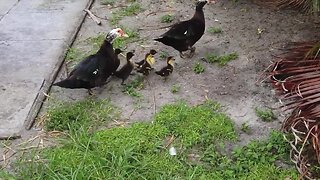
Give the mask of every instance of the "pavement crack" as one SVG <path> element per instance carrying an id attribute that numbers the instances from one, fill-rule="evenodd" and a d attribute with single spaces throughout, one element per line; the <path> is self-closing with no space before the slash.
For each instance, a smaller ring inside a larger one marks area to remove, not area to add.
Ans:
<path id="1" fill-rule="evenodd" d="M 17 6 L 17 5 L 20 1 L 21 0 L 17 0 L 16 3 L 14 3 L 10 9 L 1 17 L 0 16 L 0 21 L 7 15 L 8 15 L 13 8 Z"/>

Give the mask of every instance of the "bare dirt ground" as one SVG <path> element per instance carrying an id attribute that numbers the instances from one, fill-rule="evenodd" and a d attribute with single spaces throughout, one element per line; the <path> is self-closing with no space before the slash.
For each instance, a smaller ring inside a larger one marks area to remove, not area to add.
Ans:
<path id="1" fill-rule="evenodd" d="M 206 23 L 206 27 L 220 27 L 224 32 L 212 35 L 206 31 L 203 37 L 195 44 L 196 50 L 195 56 L 190 59 L 181 59 L 177 51 L 172 48 L 151 40 L 167 30 L 161 27 L 169 25 L 160 22 L 160 17 L 166 14 L 172 14 L 179 20 L 185 20 L 191 18 L 194 12 L 195 6 L 193 1 L 185 1 L 171 0 L 167 1 L 159 0 L 155 1 L 143 0 L 138 0 L 144 10 L 135 16 L 126 17 L 120 21 L 120 25 L 138 30 L 141 40 L 127 45 L 125 51 L 135 50 L 134 61 L 141 60 L 151 48 L 158 50 L 158 52 L 165 51 L 176 58 L 176 66 L 172 75 L 166 81 L 152 72 L 144 81 L 144 88 L 138 91 L 144 96 L 140 98 L 131 97 L 122 92 L 123 88 L 119 79 L 113 77 L 111 82 L 103 88 L 95 91 L 97 98 L 110 99 L 112 103 L 122 110 L 122 119 L 118 120 L 122 122 L 149 121 L 162 105 L 180 100 L 184 100 L 193 105 L 201 103 L 207 98 L 219 102 L 235 123 L 240 135 L 239 142 L 244 144 L 251 140 L 265 137 L 271 129 L 279 129 L 284 118 L 278 108 L 279 104 L 269 84 L 260 82 L 263 71 L 270 65 L 270 61 L 287 42 L 313 40 L 320 28 L 313 24 L 310 16 L 291 11 L 277 11 L 256 5 L 244 0 L 240 0 L 235 3 L 228 1 L 221 1 L 215 4 L 207 4 L 204 9 Z M 82 49 L 92 47 L 83 41 L 100 33 L 107 33 L 112 28 L 106 19 L 100 19 L 103 25 L 99 26 L 87 17 L 73 46 Z M 77 101 L 88 97 L 87 91 L 83 89 L 76 90 L 64 89 L 57 87 L 52 87 L 50 95 L 52 99 L 66 101 Z M 240 56 L 235 60 L 222 67 L 216 64 L 209 64 L 199 59 L 212 52 L 220 55 L 235 52 Z M 279 119 L 272 122 L 263 122 L 255 115 L 255 107 L 267 107 L 272 109 Z M 110 18 L 112 12 L 120 8 L 102 5 L 97 0 L 91 10 L 96 16 Z M 195 62 L 201 62 L 205 67 L 205 71 L 200 74 L 193 73 L 193 67 Z M 157 53 L 155 69 L 165 66 L 165 60 Z M 240 131 L 241 124 L 247 122 L 252 130 L 249 135 Z M 66 68 L 63 67 L 57 81 L 66 77 Z M 179 92 L 172 94 L 171 89 L 174 84 L 180 86 Z M 35 129 L 26 133 L 26 138 L 33 136 L 39 132 Z M 128 78 L 127 83 L 136 78 L 135 75 Z M 117 2 L 115 6 L 125 5 L 125 3 Z M 263 32 L 258 36 L 258 28 Z M 43 113 L 48 105 L 46 101 Z M 121 64 L 126 62 L 122 57 Z"/>

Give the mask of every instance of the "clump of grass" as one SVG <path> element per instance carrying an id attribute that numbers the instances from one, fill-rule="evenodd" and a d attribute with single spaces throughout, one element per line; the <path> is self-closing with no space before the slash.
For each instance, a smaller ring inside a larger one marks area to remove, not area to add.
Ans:
<path id="1" fill-rule="evenodd" d="M 156 115 L 153 123 L 136 123 L 127 128 L 119 127 L 89 133 L 83 128 L 71 134 L 58 146 L 45 149 L 38 154 L 29 156 L 34 159 L 21 158 L 20 165 L 16 169 L 18 179 L 112 179 L 116 177 L 120 179 L 253 179 L 297 179 L 297 174 L 291 169 L 286 169 L 276 166 L 275 162 L 281 160 L 286 161 L 289 146 L 283 138 L 281 133 L 271 132 L 269 140 L 262 141 L 254 141 L 241 148 L 236 148 L 229 157 L 217 150 L 217 145 L 229 140 L 235 140 L 236 136 L 232 121 L 222 112 L 218 103 L 209 101 L 204 104 L 192 107 L 182 102 L 163 106 Z M 175 138 L 172 144 L 177 150 L 177 156 L 170 156 L 167 147 L 167 140 L 170 136 Z M 190 157 L 191 153 L 199 158 L 194 162 Z"/>
<path id="2" fill-rule="evenodd" d="M 190 107 L 184 103 L 180 103 L 171 105 L 167 105 L 163 107 L 159 113 L 155 116 L 155 122 L 160 124 L 166 127 L 175 137 L 179 137 L 182 144 L 187 147 L 190 147 L 199 143 L 208 145 L 209 144 L 216 140 L 234 140 L 236 137 L 232 121 L 224 114 L 219 112 L 219 106 L 212 102 L 194 107 Z"/>
<path id="3" fill-rule="evenodd" d="M 59 103 L 55 106 L 51 108 L 47 111 L 47 120 L 45 124 L 45 128 L 47 131 L 51 131 L 55 130 L 60 131 L 70 130 L 70 128 L 77 129 L 85 125 L 93 124 L 101 122 L 105 122 L 117 117 L 118 114 L 114 113 L 117 109 L 111 105 L 108 101 L 104 100 L 99 100 L 99 101 L 91 99 L 81 101 L 74 103 Z"/>
<path id="4" fill-rule="evenodd" d="M 209 27 L 207 31 L 212 34 L 215 34 L 222 33 L 222 29 L 219 27 Z"/>
<path id="5" fill-rule="evenodd" d="M 161 18 L 161 23 L 170 23 L 174 20 L 174 16 L 170 15 L 171 14 L 168 14 L 161 16 L 160 20 Z"/>
<path id="6" fill-rule="evenodd" d="M 266 122 L 270 122 L 276 119 L 276 117 L 271 109 L 263 109 L 256 107 L 255 110 L 256 115 L 263 121 Z"/>
<path id="7" fill-rule="evenodd" d="M 142 97 L 142 94 L 136 91 L 139 89 L 142 89 L 144 86 L 143 81 L 143 77 L 141 76 L 139 76 L 131 82 L 125 86 L 123 92 L 124 92 L 128 95 L 134 97 Z"/>
<path id="8" fill-rule="evenodd" d="M 100 4 L 105 5 L 113 5 L 115 2 L 115 0 L 101 0 L 100 3 Z"/>
<path id="9" fill-rule="evenodd" d="M 70 47 L 72 48 L 69 48 L 66 54 L 66 58 L 65 59 L 67 63 L 73 62 L 71 63 L 76 63 L 84 59 L 82 58 L 85 58 L 86 54 L 86 53 L 77 48 L 76 48 Z"/>
<path id="10" fill-rule="evenodd" d="M 86 41 L 86 42 L 92 46 L 92 47 L 89 53 L 92 53 L 90 54 L 97 52 L 101 46 L 104 40 L 105 40 L 106 34 L 104 33 L 100 33 L 96 36 L 87 38 Z"/>
<path id="11" fill-rule="evenodd" d="M 200 63 L 198 62 L 194 64 L 193 71 L 197 74 L 203 73 L 205 71 L 205 67 Z"/>
<path id="12" fill-rule="evenodd" d="M 0 170 L 0 179 L 7 180 L 15 180 L 16 178 L 11 174 L 3 170 Z"/>
<path id="13" fill-rule="evenodd" d="M 246 122 L 245 122 L 241 124 L 241 131 L 246 132 L 244 133 L 250 134 L 251 133 L 251 129 L 248 123 Z"/>
<path id="14" fill-rule="evenodd" d="M 141 4 L 135 3 L 134 3 L 130 5 L 129 6 L 116 11 L 112 13 L 111 21 L 110 21 L 112 25 L 117 25 L 121 19 L 122 20 L 124 17 L 128 16 L 132 16 L 140 12 L 142 9 L 140 5 Z"/>
<path id="15" fill-rule="evenodd" d="M 174 94 L 179 92 L 181 87 L 179 85 L 175 84 L 171 87 L 171 92 Z"/>
<path id="16" fill-rule="evenodd" d="M 165 51 L 160 51 L 159 53 L 159 57 L 163 59 L 167 59 L 165 58 L 169 57 L 169 53 Z"/>
<path id="17" fill-rule="evenodd" d="M 206 60 L 210 63 L 217 63 L 222 66 L 226 65 L 229 61 L 234 60 L 238 58 L 238 54 L 234 52 L 234 53 L 224 55 L 220 56 L 216 55 L 215 53 L 211 53 L 206 56 Z"/>

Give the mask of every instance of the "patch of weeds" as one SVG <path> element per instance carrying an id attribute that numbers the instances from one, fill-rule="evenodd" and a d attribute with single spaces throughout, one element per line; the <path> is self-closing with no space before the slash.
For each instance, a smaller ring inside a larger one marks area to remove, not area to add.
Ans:
<path id="1" fill-rule="evenodd" d="M 129 29 L 124 27 L 121 27 L 124 31 L 129 37 L 127 38 L 118 38 L 113 41 L 113 46 L 114 48 L 118 48 L 123 49 L 128 44 L 139 40 L 139 35 L 138 31 Z"/>
<path id="2" fill-rule="evenodd" d="M 222 29 L 219 27 L 209 27 L 207 31 L 212 34 L 215 34 L 222 33 Z"/>
<path id="3" fill-rule="evenodd" d="M 67 63 L 73 62 L 76 63 L 81 61 L 86 55 L 86 54 L 77 48 L 74 48 L 72 47 L 68 49 L 65 60 L 67 61 Z"/>
<path id="4" fill-rule="evenodd" d="M 205 67 L 200 63 L 198 62 L 194 64 L 193 71 L 197 74 L 203 73 L 205 71 Z"/>
<path id="5" fill-rule="evenodd" d="M 112 25 L 117 25 L 121 19 L 122 20 L 124 17 L 128 16 L 132 16 L 135 15 L 141 11 L 142 9 L 140 5 L 141 4 L 135 3 L 134 3 L 130 5 L 129 6 L 113 12 L 112 14 L 111 21 L 110 21 Z"/>
<path id="6" fill-rule="evenodd" d="M 251 129 L 248 123 L 246 122 L 245 122 L 241 124 L 241 131 L 246 132 L 244 133 L 250 134 L 251 133 Z"/>
<path id="7" fill-rule="evenodd" d="M 217 146 L 221 146 L 225 141 L 237 139 L 231 120 L 219 109 L 220 105 L 212 100 L 200 105 L 191 107 L 182 102 L 163 106 L 156 115 L 153 123 L 135 123 L 128 127 L 117 127 L 90 133 L 84 128 L 74 131 L 58 146 L 45 149 L 36 155 L 31 154 L 28 159 L 22 159 L 21 167 L 15 168 L 19 179 L 114 179 L 115 176 L 119 179 L 250 179 L 297 179 L 298 177 L 294 170 L 275 166 L 275 162 L 281 160 L 287 161 L 290 147 L 283 138 L 281 133 L 271 132 L 269 140 L 262 141 L 254 141 L 243 147 L 235 149 L 229 157 L 216 150 Z M 166 139 L 172 135 L 176 138 L 173 143 L 177 150 L 177 156 L 169 156 Z M 197 161 L 191 161 L 190 152 L 199 157 Z"/>
<path id="8" fill-rule="evenodd" d="M 215 53 L 211 53 L 206 56 L 206 60 L 210 63 L 217 63 L 222 66 L 226 65 L 228 62 L 234 60 L 238 58 L 238 54 L 234 52 L 234 53 L 224 55 L 220 56 L 216 55 Z"/>
<path id="9" fill-rule="evenodd" d="M 15 180 L 16 178 L 11 174 L 3 170 L 0 170 L 0 179 L 7 180 Z"/>
<path id="10" fill-rule="evenodd" d="M 176 84 L 174 84 L 171 89 L 171 92 L 174 94 L 179 92 L 180 90 L 180 86 Z"/>
<path id="11" fill-rule="evenodd" d="M 161 16 L 161 23 L 170 23 L 174 20 L 174 16 L 170 15 L 171 14 L 168 14 Z"/>
<path id="12" fill-rule="evenodd" d="M 89 124 L 97 124 L 100 122 L 108 121 L 114 118 L 118 115 L 116 112 L 116 108 L 111 105 L 108 101 L 104 100 L 98 100 L 88 99 L 77 102 L 73 103 L 59 103 L 50 108 L 47 112 L 47 120 L 45 124 L 45 129 L 48 131 L 54 131 L 52 130 L 63 131 L 70 130 L 70 128 L 77 129 L 83 126 L 89 126 Z"/>
<path id="13" fill-rule="evenodd" d="M 100 3 L 100 4 L 105 5 L 113 5 L 115 2 L 115 0 L 101 0 Z"/>
<path id="14" fill-rule="evenodd" d="M 218 107 L 211 104 L 207 104 L 201 105 L 194 107 L 190 107 L 183 102 L 175 104 L 169 105 L 165 105 L 155 117 L 155 123 L 158 123 L 166 127 L 175 137 L 179 137 L 181 142 L 184 146 L 189 147 L 200 143 L 203 144 L 210 144 L 215 141 L 222 140 L 232 140 L 236 138 L 236 136 L 231 119 L 217 109 L 214 109 Z"/>
<path id="15" fill-rule="evenodd" d="M 139 89 L 142 89 L 144 87 L 143 80 L 144 80 L 142 76 L 139 76 L 131 82 L 125 86 L 123 92 L 124 92 L 128 95 L 134 97 L 138 97 L 138 98 L 142 97 L 142 94 L 136 91 Z"/>
<path id="16" fill-rule="evenodd" d="M 167 59 L 165 58 L 169 57 L 169 53 L 164 51 L 160 51 L 159 53 L 159 57 L 162 59 Z"/>
<path id="17" fill-rule="evenodd" d="M 257 107 L 256 106 L 255 111 L 256 115 L 263 121 L 266 122 L 270 122 L 276 119 L 276 117 L 271 109 L 261 109 Z"/>
<path id="18" fill-rule="evenodd" d="M 105 33 L 100 33 L 96 36 L 87 38 L 86 40 L 92 47 L 90 51 L 91 54 L 96 53 L 100 48 L 102 44 L 105 39 L 106 35 Z"/>

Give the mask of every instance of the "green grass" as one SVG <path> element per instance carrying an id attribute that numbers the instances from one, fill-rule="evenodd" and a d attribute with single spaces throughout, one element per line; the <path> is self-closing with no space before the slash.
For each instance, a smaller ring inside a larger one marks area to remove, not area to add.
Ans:
<path id="1" fill-rule="evenodd" d="M 175 84 L 171 87 L 171 92 L 174 94 L 179 92 L 181 87 L 179 85 Z"/>
<path id="2" fill-rule="evenodd" d="M 167 59 L 165 58 L 169 57 L 169 53 L 165 51 L 160 51 L 159 53 L 159 57 L 162 59 Z"/>
<path id="3" fill-rule="evenodd" d="M 251 129 L 248 123 L 246 122 L 245 122 L 241 124 L 241 131 L 246 132 L 244 133 L 250 134 L 251 133 Z"/>
<path id="4" fill-rule="evenodd" d="M 3 180 L 14 180 L 17 179 L 13 176 L 15 175 L 10 174 L 7 172 L 3 170 L 0 170 L 0 179 Z"/>
<path id="5" fill-rule="evenodd" d="M 207 31 L 212 34 L 215 34 L 222 33 L 222 29 L 219 27 L 209 27 Z"/>
<path id="6" fill-rule="evenodd" d="M 270 122 L 276 119 L 276 117 L 272 111 L 271 109 L 263 109 L 256 107 L 255 110 L 256 115 L 263 121 L 266 122 Z"/>
<path id="7" fill-rule="evenodd" d="M 112 25 L 117 25 L 121 19 L 122 20 L 124 17 L 128 16 L 132 16 L 135 15 L 140 12 L 142 11 L 142 9 L 140 5 L 141 4 L 136 3 L 132 3 L 134 4 L 131 4 L 127 7 L 121 9 L 113 12 L 111 17 L 110 21 Z"/>
<path id="8" fill-rule="evenodd" d="M 210 63 L 217 63 L 221 66 L 223 66 L 227 64 L 229 62 L 238 58 L 238 54 L 234 52 L 234 53 L 223 55 L 219 56 L 214 53 L 211 53 L 206 56 L 206 60 Z"/>
<path id="9" fill-rule="evenodd" d="M 100 4 L 105 5 L 113 5 L 115 2 L 115 0 L 101 0 L 100 3 Z"/>
<path id="10" fill-rule="evenodd" d="M 174 20 L 174 16 L 170 15 L 171 14 L 168 14 L 161 16 L 160 20 L 161 18 L 161 23 L 170 23 Z"/>
<path id="11" fill-rule="evenodd" d="M 44 128 L 48 131 L 54 131 L 52 130 L 63 131 L 70 130 L 70 126 L 73 129 L 80 129 L 83 125 L 89 126 L 89 124 L 99 124 L 99 122 L 107 122 L 114 118 L 116 118 L 119 114 L 116 109 L 116 108 L 111 105 L 107 100 L 101 100 L 88 99 L 73 103 L 59 103 L 50 108 L 47 112 L 47 120 Z"/>
<path id="12" fill-rule="evenodd" d="M 275 166 L 276 161 L 286 162 L 289 147 L 283 138 L 281 133 L 272 132 L 268 140 L 251 142 L 246 146 L 234 149 L 230 156 L 224 153 L 222 144 L 227 141 L 235 141 L 237 137 L 231 119 L 222 112 L 219 103 L 209 101 L 201 105 L 191 107 L 182 102 L 163 106 L 154 118 L 153 123 L 135 123 L 129 127 L 118 127 L 89 133 L 85 124 L 80 128 L 72 129 L 71 133 L 63 138 L 58 146 L 45 149 L 37 153 L 26 155 L 20 158 L 15 167 L 17 174 L 17 179 L 113 179 L 117 176 L 117 179 L 253 179 L 297 179 L 297 175 L 293 169 L 287 169 Z M 177 156 L 169 156 L 166 139 L 172 136 L 176 137 L 172 144 L 177 149 Z M 198 159 L 189 158 L 193 156 Z"/>
<path id="13" fill-rule="evenodd" d="M 139 98 L 142 97 L 142 94 L 136 91 L 143 88 L 144 87 L 143 80 L 144 80 L 142 76 L 138 76 L 138 77 L 128 84 L 124 86 L 124 88 L 123 92 L 128 95 L 130 96 Z"/>
<path id="14" fill-rule="evenodd" d="M 204 65 L 198 62 L 196 63 L 195 63 L 193 67 L 193 71 L 197 74 L 203 73 L 205 71 L 205 67 L 203 66 Z"/>

